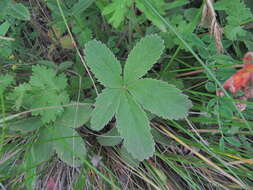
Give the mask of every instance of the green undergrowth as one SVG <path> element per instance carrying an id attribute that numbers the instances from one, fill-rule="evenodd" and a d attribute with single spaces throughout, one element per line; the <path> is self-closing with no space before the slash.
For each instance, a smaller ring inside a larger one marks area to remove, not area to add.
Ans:
<path id="1" fill-rule="evenodd" d="M 250 0 L 216 0 L 213 5 L 217 21 L 222 28 L 223 33 L 220 39 L 224 49 L 223 53 L 217 51 L 217 37 L 211 35 L 207 26 L 200 25 L 205 1 L 175 0 L 74 0 L 20 1 L 0 0 L 0 189 L 35 190 L 48 189 L 147 189 L 166 190 L 253 189 L 252 150 L 253 107 L 252 98 L 246 101 L 239 99 L 244 93 L 231 94 L 228 90 L 223 97 L 215 95 L 226 80 L 230 77 L 241 67 L 243 55 L 249 51 L 253 51 L 252 4 Z M 246 109 L 241 111 L 235 106 L 239 103 L 245 104 Z"/>

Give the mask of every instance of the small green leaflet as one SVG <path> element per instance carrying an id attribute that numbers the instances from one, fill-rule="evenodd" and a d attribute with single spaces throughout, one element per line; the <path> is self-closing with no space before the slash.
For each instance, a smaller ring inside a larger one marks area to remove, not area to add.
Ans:
<path id="1" fill-rule="evenodd" d="M 13 2 L 8 4 L 10 5 L 6 8 L 8 9 L 7 14 L 9 14 L 9 15 L 21 20 L 30 20 L 31 18 L 29 11 L 22 3 L 15 3 Z"/>
<path id="2" fill-rule="evenodd" d="M 95 109 L 93 110 L 92 115 L 93 116 L 91 120 L 92 129 L 95 130 L 101 130 L 112 118 L 115 114 L 118 108 L 120 102 L 120 98 L 121 92 L 120 94 L 120 89 L 113 89 L 105 88 L 102 93 L 97 97 L 95 105 Z"/>
<path id="3" fill-rule="evenodd" d="M 192 107 L 191 101 L 187 99 L 186 95 L 183 95 L 179 89 L 172 85 L 170 85 L 165 82 L 153 79 L 141 79 L 130 85 L 129 88 L 130 92 L 133 96 L 144 108 L 157 115 L 165 119 L 181 119 L 185 117 L 188 111 L 188 109 Z M 174 107 L 176 109 L 170 109 Z"/>
<path id="4" fill-rule="evenodd" d="M 120 26 L 124 20 L 126 15 L 129 11 L 129 8 L 133 2 L 133 0 L 113 0 L 113 2 L 109 4 L 105 7 L 104 8 L 102 13 L 105 15 L 111 15 L 111 17 L 109 19 L 109 23 L 110 23 L 116 28 Z"/>
<path id="5" fill-rule="evenodd" d="M 34 161 L 38 164 L 42 162 L 46 161 L 51 157 L 54 152 L 56 152 L 60 159 L 65 162 L 69 165 L 75 167 L 81 165 L 82 161 L 80 157 L 84 158 L 86 156 L 86 152 L 85 143 L 75 129 L 76 128 L 81 126 L 85 124 L 89 120 L 91 112 L 91 107 L 87 105 L 81 105 L 73 104 L 72 106 L 66 107 L 63 113 L 52 125 L 46 126 L 41 127 L 39 131 L 39 136 L 37 140 L 33 144 L 31 151 Z M 43 155 L 41 156 L 41 152 Z"/>
<path id="6" fill-rule="evenodd" d="M 9 126 L 10 130 L 17 131 L 21 131 L 22 134 L 25 134 L 29 132 L 37 130 L 41 127 L 43 126 L 43 124 L 41 120 L 39 119 L 41 118 L 35 117 L 29 117 L 31 118 L 27 118 L 13 122 L 9 123 Z"/>
<path id="7" fill-rule="evenodd" d="M 0 24 L 0 34 L 1 36 L 5 36 L 9 29 L 11 25 L 8 21 L 3 22 L 5 23 Z"/>
<path id="8" fill-rule="evenodd" d="M 164 48 L 164 44 L 162 39 L 159 36 L 155 35 L 150 35 L 140 40 L 133 49 L 130 53 L 127 59 L 124 70 L 124 81 L 127 85 L 128 84 L 138 79 L 148 72 L 147 71 L 151 69 L 151 68 L 161 55 Z"/>
<path id="9" fill-rule="evenodd" d="M 114 55 L 105 45 L 98 41 L 94 40 L 88 42 L 85 46 L 85 53 L 88 66 L 90 67 L 92 71 L 96 76 L 99 82 L 101 82 L 104 86 L 111 87 L 118 87 L 122 86 L 121 72 L 121 68 L 120 63 L 116 58 Z"/>
<path id="10" fill-rule="evenodd" d="M 226 20 L 227 20 L 227 24 L 224 29 L 226 37 L 230 40 L 235 40 L 239 37 L 247 36 L 246 35 L 247 31 L 243 29 L 241 25 L 248 21 L 252 19 L 253 15 L 249 7 L 248 9 L 243 1 L 239 0 L 232 0 L 234 1 L 228 0 L 220 0 L 215 3 L 215 9 L 225 11 L 227 15 Z"/>
<path id="11" fill-rule="evenodd" d="M 11 95 L 11 99 L 15 100 L 15 107 L 19 110 L 21 106 L 28 107 L 31 109 L 40 109 L 37 111 L 33 111 L 31 115 L 37 116 L 41 116 L 43 123 L 47 123 L 51 121 L 55 121 L 57 117 L 62 114 L 63 110 L 64 109 L 60 106 L 69 102 L 69 97 L 66 90 L 67 84 L 67 78 L 63 74 L 57 75 L 56 71 L 52 69 L 46 68 L 45 66 L 41 66 L 37 65 L 32 67 L 32 75 L 30 79 L 29 83 L 24 83 L 16 87 Z"/>
<path id="12" fill-rule="evenodd" d="M 105 133 L 100 136 L 97 137 L 97 141 L 103 146 L 115 146 L 121 143 L 122 139 L 123 140 L 118 131 L 116 127 L 113 128 L 109 131 Z"/>
<path id="13" fill-rule="evenodd" d="M 31 149 L 31 153 L 33 160 L 36 163 L 34 164 L 39 164 L 48 160 L 49 160 L 54 153 L 52 140 L 53 138 L 51 135 L 50 131 L 52 127 L 51 125 L 49 126 L 42 127 L 39 131 L 39 134 L 37 139 L 32 145 Z"/>
<path id="14" fill-rule="evenodd" d="M 56 120 L 53 127 L 53 131 L 51 133 L 52 136 L 58 140 L 54 140 L 53 146 L 56 151 L 57 154 L 61 160 L 74 167 L 80 166 L 82 164 L 82 160 L 86 155 L 86 151 L 85 144 L 83 140 L 80 136 L 75 129 L 76 128 L 81 126 L 87 122 L 89 120 L 91 111 L 91 107 L 87 105 L 73 105 L 75 106 L 68 107 L 61 116 L 61 117 Z"/>
<path id="15" fill-rule="evenodd" d="M 11 85 L 14 81 L 13 77 L 11 75 L 5 74 L 7 75 L 0 75 L 0 95 L 2 95 L 9 85 Z"/>
<path id="16" fill-rule="evenodd" d="M 148 117 L 143 108 L 157 115 L 166 119 L 178 119 L 186 117 L 191 106 L 191 102 L 186 95 L 183 95 L 179 89 L 162 81 L 151 79 L 139 79 L 147 73 L 160 57 L 164 48 L 163 40 L 157 35 L 149 35 L 139 41 L 130 53 L 125 63 L 124 76 L 121 76 L 121 68 L 119 63 L 111 51 L 103 44 L 95 40 L 88 42 L 85 46 L 85 52 L 87 63 L 95 75 L 102 84 L 107 87 L 102 92 L 96 99 L 95 108 L 91 115 L 91 128 L 94 130 L 100 130 L 116 115 L 116 125 L 119 133 L 123 140 L 123 145 L 134 158 L 141 161 L 152 156 L 154 152 L 155 143 L 151 133 Z"/>

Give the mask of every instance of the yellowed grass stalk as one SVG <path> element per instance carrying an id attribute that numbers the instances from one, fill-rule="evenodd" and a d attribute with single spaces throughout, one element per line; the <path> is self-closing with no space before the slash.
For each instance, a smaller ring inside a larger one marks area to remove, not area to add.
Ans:
<path id="1" fill-rule="evenodd" d="M 234 177 L 226 172 L 221 168 L 215 164 L 210 160 L 192 148 L 185 143 L 181 140 L 168 130 L 166 130 L 166 128 L 160 125 L 161 130 L 163 131 L 170 137 L 189 150 L 194 154 L 205 162 L 209 165 L 214 168 L 218 171 L 223 175 L 225 176 L 240 186 L 245 189 L 247 189 L 247 187 Z"/>

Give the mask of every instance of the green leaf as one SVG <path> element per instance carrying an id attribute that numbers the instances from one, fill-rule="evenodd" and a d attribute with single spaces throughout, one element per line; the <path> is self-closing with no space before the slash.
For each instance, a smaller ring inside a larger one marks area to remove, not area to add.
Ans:
<path id="1" fill-rule="evenodd" d="M 121 158 L 124 162 L 125 163 L 131 166 L 132 167 L 137 168 L 139 166 L 140 162 L 140 161 L 132 157 L 132 156 L 123 145 L 120 150 L 120 156 Z"/>
<path id="2" fill-rule="evenodd" d="M 29 90 L 31 90 L 31 86 L 29 84 L 25 83 L 23 84 L 22 84 L 14 88 L 13 92 L 10 94 L 9 98 L 13 101 L 15 102 L 14 106 L 16 110 L 21 110 L 19 109 L 23 106 L 22 105 L 26 104 L 25 102 L 29 101 L 29 97 L 26 97 Z"/>
<path id="3" fill-rule="evenodd" d="M 141 161 L 153 155 L 154 151 L 154 141 L 151 134 L 150 129 L 149 122 L 147 117 L 145 113 L 141 108 L 132 98 L 126 91 L 121 97 L 119 108 L 116 114 L 117 123 L 117 127 L 120 134 L 124 141 L 123 143 L 129 153 L 131 153 L 133 157 Z"/>
<path id="4" fill-rule="evenodd" d="M 85 45 L 85 50 L 86 60 L 88 65 L 91 69 L 91 70 L 102 84 L 108 87 L 120 87 L 122 83 L 121 72 L 121 67 L 120 62 L 116 59 L 114 55 L 105 45 L 98 41 L 94 40 L 92 40 Z"/>
<path id="5" fill-rule="evenodd" d="M 237 147 L 241 146 L 241 142 L 236 138 L 234 137 L 224 137 L 224 138 L 228 143 Z"/>
<path id="6" fill-rule="evenodd" d="M 79 156 L 84 157 L 86 156 L 86 153 L 85 144 L 83 140 L 80 136 L 75 130 L 74 128 L 81 126 L 87 122 L 90 116 L 91 110 L 90 106 L 86 105 L 72 105 L 74 106 L 67 107 L 63 114 L 55 121 L 53 130 L 51 133 L 53 137 L 57 139 L 54 143 L 54 149 L 56 150 L 57 154 L 61 160 L 74 167 L 79 166 L 82 162 Z M 78 156 L 75 154 L 78 153 Z"/>
<path id="7" fill-rule="evenodd" d="M 33 162 L 34 160 L 35 164 L 39 164 L 46 161 L 50 159 L 54 152 L 53 149 L 52 144 L 53 146 L 51 133 L 49 128 L 53 126 L 46 126 L 48 127 L 44 127 L 39 130 L 39 136 L 37 140 L 33 144 L 31 149 L 31 153 L 33 158 Z"/>
<path id="8" fill-rule="evenodd" d="M 67 127 L 55 124 L 54 126 L 54 130 L 53 134 L 55 138 L 57 138 L 58 139 L 54 141 L 54 145 L 53 145 L 56 152 L 60 159 L 69 165 L 73 167 L 81 166 L 82 162 L 80 158 L 80 157 L 84 158 L 86 155 L 86 151 L 85 144 L 83 140 L 75 130 L 69 127 Z M 78 152 L 78 156 L 76 155 Z"/>
<path id="9" fill-rule="evenodd" d="M 120 102 L 120 98 L 121 90 L 119 89 L 104 89 L 101 94 L 97 97 L 95 105 L 95 108 L 92 113 L 91 124 L 91 128 L 94 130 L 101 130 L 112 118 L 115 114 L 118 108 Z"/>
<path id="10" fill-rule="evenodd" d="M 126 15 L 129 11 L 129 9 L 132 3 L 132 0 L 113 0 L 113 2 L 105 7 L 104 8 L 102 13 L 105 15 L 111 14 L 111 16 L 109 20 L 109 24 L 110 23 L 116 28 L 120 26 L 120 25 L 124 20 Z"/>
<path id="11" fill-rule="evenodd" d="M 69 102 L 69 98 L 66 90 L 67 84 L 67 78 L 62 74 L 57 76 L 55 71 L 52 69 L 47 69 L 46 67 L 37 65 L 32 67 L 33 74 L 30 79 L 31 90 L 28 95 L 30 102 L 29 106 L 33 109 L 40 108 L 46 108 L 41 110 L 32 112 L 33 115 L 41 115 L 43 123 L 47 123 L 56 119 L 56 117 L 62 114 L 63 108 L 60 106 Z M 51 107 L 54 106 L 56 107 L 52 109 L 47 109 L 47 107 Z"/>
<path id="12" fill-rule="evenodd" d="M 249 19 L 250 20 L 252 19 L 253 15 L 250 9 L 251 8 L 247 8 L 244 1 L 238 0 L 232 0 L 234 1 L 226 0 L 220 0 L 215 3 L 215 9 L 218 10 L 222 10 L 226 12 L 227 16 L 226 18 L 227 22 L 226 26 L 225 27 L 225 34 L 228 39 L 233 40 L 237 40 L 238 38 L 246 35 L 247 31 L 242 28 L 241 25 L 247 23 Z"/>
<path id="13" fill-rule="evenodd" d="M 58 90 L 65 89 L 67 86 L 67 80 L 65 76 L 63 75 L 56 76 L 56 71 L 52 69 L 49 69 L 44 66 L 40 66 L 38 65 L 32 67 L 32 71 L 33 73 L 30 79 L 30 82 L 31 86 L 40 88 L 44 89 L 45 88 L 49 88 L 49 90 Z"/>
<path id="14" fill-rule="evenodd" d="M 141 0 L 136 0 L 136 4 L 137 8 L 143 12 L 147 18 L 149 20 L 162 31 L 164 32 L 166 31 L 166 27 L 163 22 L 150 8 L 145 1 Z M 166 5 L 163 1 L 164 0 L 150 0 L 152 4 L 158 12 L 162 15 L 163 15 L 165 11 L 164 9 Z"/>
<path id="15" fill-rule="evenodd" d="M 10 85 L 14 82 L 14 78 L 10 75 L 6 74 L 7 75 L 0 75 L 0 94 L 4 94 L 3 93 L 9 85 Z"/>
<path id="16" fill-rule="evenodd" d="M 8 8 L 8 12 L 7 13 L 12 16 L 18 19 L 23 20 L 29 20 L 31 19 L 29 11 L 22 3 L 16 3 L 12 2 L 14 3 L 10 3 Z"/>
<path id="17" fill-rule="evenodd" d="M 57 68 L 58 71 L 63 71 L 69 69 L 73 64 L 74 63 L 70 61 L 67 61 L 60 63 L 58 67 Z"/>
<path id="18" fill-rule="evenodd" d="M 24 158 L 22 165 L 23 163 L 24 168 L 23 168 L 25 172 L 24 181 L 23 183 L 25 184 L 25 189 L 30 190 L 34 190 L 36 185 L 36 183 L 38 176 L 36 170 L 36 166 L 37 166 L 33 159 L 33 158 L 30 151 L 27 151 L 25 155 L 25 160 Z"/>
<path id="19" fill-rule="evenodd" d="M 111 130 L 104 134 L 97 137 L 98 142 L 103 146 L 115 146 L 119 144 L 123 139 L 122 138 L 118 132 L 117 128 L 115 127 L 111 129 Z"/>
<path id="20" fill-rule="evenodd" d="M 157 35 L 150 35 L 145 37 L 138 42 L 130 53 L 128 57 L 125 65 L 124 74 L 124 81 L 127 85 L 128 84 L 133 81 L 138 79 L 144 75 L 147 71 L 151 69 L 151 68 L 161 55 L 164 48 L 163 40 Z"/>
<path id="21" fill-rule="evenodd" d="M 243 37 L 246 36 L 247 33 L 246 30 L 245 30 L 240 26 L 227 25 L 226 27 L 225 25 L 224 31 L 225 29 L 225 34 L 227 37 L 229 39 L 233 41 L 237 40 L 239 37 Z"/>
<path id="22" fill-rule="evenodd" d="M 63 113 L 60 118 L 59 118 L 54 122 L 58 125 L 60 125 L 63 127 L 67 127 L 76 128 L 81 126 L 85 124 L 90 118 L 91 112 L 92 111 L 91 106 L 79 104 L 81 105 L 76 104 L 78 105 L 74 105 L 66 107 L 64 112 Z"/>
<path id="23" fill-rule="evenodd" d="M 11 25 L 8 21 L 3 22 L 5 23 L 0 24 L 0 34 L 1 36 L 5 36 L 9 29 Z"/>
<path id="24" fill-rule="evenodd" d="M 224 152 L 224 138 L 222 136 L 219 141 L 219 150 L 223 152 Z"/>
<path id="25" fill-rule="evenodd" d="M 170 146 L 173 142 L 173 140 L 165 135 L 157 129 L 156 128 L 152 128 L 151 131 L 153 137 L 155 142 L 157 142 L 163 145 L 164 146 Z"/>
<path id="26" fill-rule="evenodd" d="M 41 118 L 35 117 L 29 117 L 31 118 L 27 118 L 13 122 L 12 122 L 8 125 L 10 125 L 10 130 L 19 131 L 24 132 L 22 133 L 27 133 L 38 129 L 43 126 L 43 124 L 41 120 L 39 119 Z"/>
<path id="27" fill-rule="evenodd" d="M 9 0 L 1 0 L 0 3 L 0 20 L 4 19 L 4 18 L 8 12 L 8 10 L 9 4 L 13 3 Z"/>
<path id="28" fill-rule="evenodd" d="M 92 3 L 96 0 L 79 0 L 78 2 L 74 4 L 75 5 L 71 8 L 71 12 L 76 16 L 80 15 L 80 14 L 92 5 Z"/>
<path id="29" fill-rule="evenodd" d="M 163 118 L 168 119 L 180 119 L 186 117 L 188 113 L 188 111 L 192 106 L 191 102 L 186 95 L 182 94 L 180 90 L 175 87 L 175 86 L 167 84 L 166 82 L 160 81 L 153 79 L 143 79 L 137 81 L 129 86 L 130 92 L 136 100 L 138 102 L 146 109 L 155 114 Z"/>

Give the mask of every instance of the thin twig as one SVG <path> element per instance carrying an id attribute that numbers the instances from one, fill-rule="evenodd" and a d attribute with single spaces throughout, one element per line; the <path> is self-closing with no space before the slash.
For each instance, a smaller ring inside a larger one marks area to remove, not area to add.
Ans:
<path id="1" fill-rule="evenodd" d="M 94 80 L 86 64 L 84 59 L 83 58 L 83 57 L 80 52 L 75 41 L 71 31 L 69 27 L 65 16 L 61 6 L 59 0 L 56 0 L 57 2 L 58 7 L 60 11 L 61 15 L 66 26 L 68 32 L 70 36 L 72 42 L 80 59 L 83 64 L 86 71 L 88 75 L 91 80 L 96 93 L 98 96 L 98 91 L 95 84 Z"/>
<path id="2" fill-rule="evenodd" d="M 91 105 L 93 104 L 81 103 L 70 103 L 72 104 L 68 104 L 57 106 L 53 106 L 43 107 L 37 108 L 22 112 L 6 117 L 2 118 L 0 118 L 0 124 L 4 123 L 5 122 L 21 116 L 35 111 L 39 111 L 49 109 L 56 109 L 62 107 L 66 107 L 78 105 Z M 1 128 L 1 124 L 0 126 Z"/>
<path id="3" fill-rule="evenodd" d="M 0 40 L 12 41 L 16 41 L 14 40 L 16 39 L 8 37 L 0 36 Z"/>

